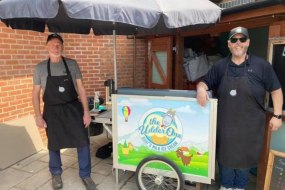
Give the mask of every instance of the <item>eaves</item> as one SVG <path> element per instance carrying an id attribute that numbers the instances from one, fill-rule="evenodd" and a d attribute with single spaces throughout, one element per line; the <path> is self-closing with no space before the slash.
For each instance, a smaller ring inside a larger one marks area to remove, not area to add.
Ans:
<path id="1" fill-rule="evenodd" d="M 285 0 L 265 0 L 261 1 L 258 1 L 253 3 L 249 3 L 234 7 L 228 8 L 222 10 L 222 16 L 229 15 L 246 11 L 248 11 L 261 8 L 277 5 L 281 4 L 285 4 Z"/>

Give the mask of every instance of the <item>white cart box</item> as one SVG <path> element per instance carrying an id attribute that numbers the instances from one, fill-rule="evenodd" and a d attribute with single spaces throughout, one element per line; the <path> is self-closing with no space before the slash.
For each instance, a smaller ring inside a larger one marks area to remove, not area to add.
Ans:
<path id="1" fill-rule="evenodd" d="M 208 103 L 205 107 L 201 107 L 195 98 L 177 97 L 171 97 L 136 95 L 127 95 L 113 94 L 112 98 L 113 158 L 114 168 L 125 170 L 135 171 L 137 166 L 144 158 L 155 155 L 164 156 L 176 164 L 184 175 L 185 180 L 188 180 L 201 183 L 211 183 L 211 179 L 214 179 L 215 169 L 216 124 L 217 110 L 217 99 L 210 99 Z"/>

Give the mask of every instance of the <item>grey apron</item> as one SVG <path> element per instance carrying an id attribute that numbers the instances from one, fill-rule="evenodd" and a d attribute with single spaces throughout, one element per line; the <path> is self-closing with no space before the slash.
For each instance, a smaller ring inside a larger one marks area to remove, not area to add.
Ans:
<path id="1" fill-rule="evenodd" d="M 220 86 L 218 90 L 218 111 L 217 134 L 217 159 L 220 165 L 232 168 L 249 168 L 257 166 L 263 143 L 263 138 L 265 126 L 265 112 L 257 102 L 250 89 L 247 74 L 246 61 L 244 64 L 244 75 L 240 77 L 232 77 L 228 76 L 228 69 L 230 60 L 228 60 L 225 75 L 224 75 Z"/>
<path id="2" fill-rule="evenodd" d="M 78 100 L 78 96 L 73 83 L 72 77 L 66 63 L 65 59 L 62 57 L 64 65 L 65 66 L 67 75 L 63 76 L 51 76 L 50 67 L 50 60 L 48 60 L 47 66 L 48 72 L 47 81 L 45 91 L 43 98 L 44 103 L 43 117 L 46 121 L 47 125 L 46 131 L 48 139 L 48 150 L 58 150 L 64 148 L 70 148 L 81 147 L 85 146 L 89 144 L 89 140 L 87 131 L 84 126 L 83 121 L 83 109 L 81 104 Z"/>

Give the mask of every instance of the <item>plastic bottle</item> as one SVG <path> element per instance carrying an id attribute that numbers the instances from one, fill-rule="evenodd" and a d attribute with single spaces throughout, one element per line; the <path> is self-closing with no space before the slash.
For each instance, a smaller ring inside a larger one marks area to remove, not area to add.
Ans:
<path id="1" fill-rule="evenodd" d="M 100 95 L 100 92 L 95 92 L 94 101 L 94 109 L 97 109 L 98 111 L 100 103 L 99 97 Z"/>

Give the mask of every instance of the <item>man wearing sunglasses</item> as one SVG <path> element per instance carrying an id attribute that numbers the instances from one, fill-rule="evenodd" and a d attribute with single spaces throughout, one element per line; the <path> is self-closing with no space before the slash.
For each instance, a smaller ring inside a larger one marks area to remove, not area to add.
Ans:
<path id="1" fill-rule="evenodd" d="M 248 48 L 250 44 L 249 34 L 247 29 L 243 27 L 236 27 L 230 31 L 227 43 L 231 54 L 215 63 L 203 79 L 202 81 L 197 84 L 197 101 L 201 106 L 205 106 L 209 98 L 206 90 L 213 90 L 217 93 L 218 103 L 217 134 L 217 143 L 216 152 L 219 169 L 219 174 L 221 187 L 220 190 L 244 190 L 248 184 L 250 168 L 257 167 L 263 143 L 263 139 L 265 127 L 265 113 L 264 101 L 266 92 L 270 93 L 272 98 L 274 110 L 274 114 L 269 123 L 271 130 L 276 131 L 282 124 L 282 114 L 283 98 L 281 86 L 272 67 L 267 61 L 263 59 L 248 53 Z"/>

